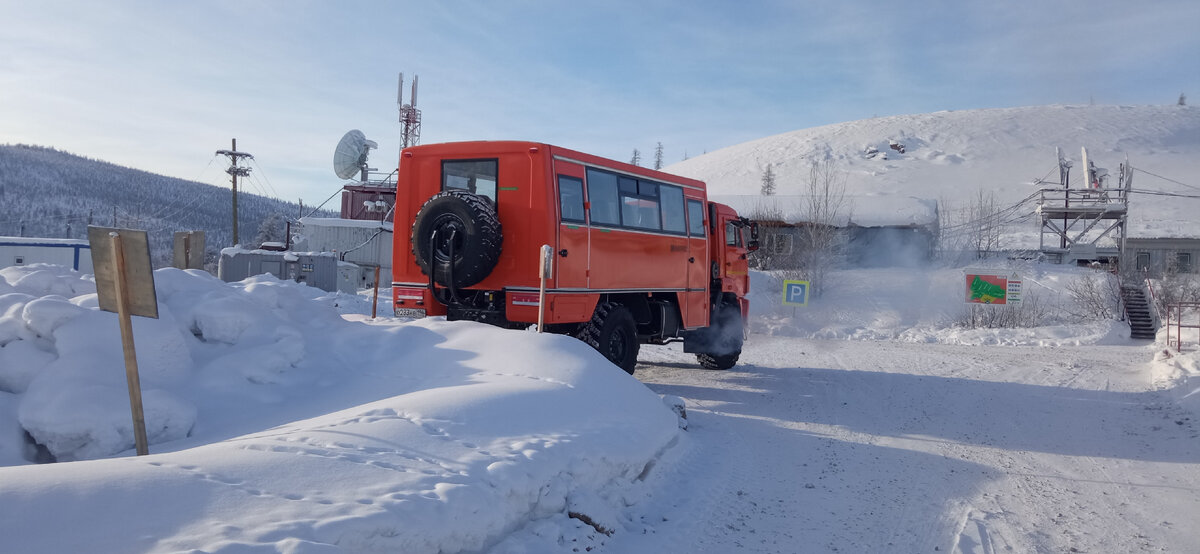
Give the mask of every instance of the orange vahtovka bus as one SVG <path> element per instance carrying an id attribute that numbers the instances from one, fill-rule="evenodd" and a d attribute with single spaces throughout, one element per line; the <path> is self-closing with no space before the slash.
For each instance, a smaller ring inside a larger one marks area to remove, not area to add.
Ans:
<path id="1" fill-rule="evenodd" d="M 757 249 L 757 226 L 725 205 L 707 201 L 705 183 L 542 143 L 508 141 L 478 141 L 414 146 L 401 150 L 394 220 L 397 231 L 393 246 L 393 304 L 397 316 L 445 315 L 448 320 L 471 320 L 520 329 L 538 321 L 540 251 L 543 244 L 552 246 L 554 261 L 545 296 L 544 330 L 572 335 L 590 344 L 615 364 L 632 374 L 640 344 L 682 341 L 685 352 L 696 353 L 701 366 L 716 369 L 731 368 L 740 356 L 748 307 L 748 252 Z"/>

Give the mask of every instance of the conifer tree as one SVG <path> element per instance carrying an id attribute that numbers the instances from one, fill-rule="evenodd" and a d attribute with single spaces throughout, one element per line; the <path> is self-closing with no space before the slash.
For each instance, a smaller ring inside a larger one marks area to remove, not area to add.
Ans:
<path id="1" fill-rule="evenodd" d="M 761 194 L 765 196 L 769 196 L 774 194 L 776 189 L 775 176 L 772 168 L 769 164 L 764 171 L 761 180 Z"/>

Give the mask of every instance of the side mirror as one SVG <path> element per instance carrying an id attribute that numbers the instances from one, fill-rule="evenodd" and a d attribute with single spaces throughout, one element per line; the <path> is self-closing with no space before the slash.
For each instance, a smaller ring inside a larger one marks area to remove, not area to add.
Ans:
<path id="1" fill-rule="evenodd" d="M 760 246 L 759 240 L 753 239 L 747 242 L 747 249 L 750 253 L 758 250 Z"/>

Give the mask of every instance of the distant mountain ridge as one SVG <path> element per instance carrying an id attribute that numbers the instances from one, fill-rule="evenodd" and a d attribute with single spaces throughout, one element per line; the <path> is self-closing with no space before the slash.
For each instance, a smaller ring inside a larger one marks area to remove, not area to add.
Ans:
<path id="1" fill-rule="evenodd" d="M 205 230 L 208 254 L 211 259 L 222 248 L 231 245 L 232 194 L 230 189 L 151 173 L 79 156 L 47 147 L 23 145 L 0 145 L 0 236 L 15 236 L 86 239 L 87 224 L 148 230 L 151 242 L 151 253 L 156 266 L 168 265 L 174 231 Z M 296 219 L 300 208 L 298 204 L 238 191 L 239 239 L 245 245 L 255 238 L 264 220 Z M 330 212 L 321 212 L 320 216 L 332 216 Z"/>
<path id="2" fill-rule="evenodd" d="M 812 161 L 831 160 L 846 179 L 846 195 L 900 198 L 916 197 L 937 200 L 944 205 L 963 205 L 980 192 L 992 192 L 1002 206 L 1014 204 L 1042 187 L 1059 187 L 1055 146 L 1074 164 L 1070 179 L 1072 189 L 1084 186 L 1080 147 L 1088 148 L 1089 159 L 1115 176 L 1117 167 L 1128 158 L 1135 171 L 1134 189 L 1185 195 L 1172 197 L 1144 193 L 1131 196 L 1128 236 L 1200 236 L 1200 199 L 1185 197 L 1200 195 L 1200 108 L 1189 106 L 1052 106 L 950 111 L 874 118 L 794 131 L 734 145 L 668 166 L 665 171 L 706 181 L 712 195 L 759 195 L 764 170 L 772 168 L 778 195 L 803 194 Z M 1036 238 L 1037 224 L 1026 221 L 1015 232 Z"/>

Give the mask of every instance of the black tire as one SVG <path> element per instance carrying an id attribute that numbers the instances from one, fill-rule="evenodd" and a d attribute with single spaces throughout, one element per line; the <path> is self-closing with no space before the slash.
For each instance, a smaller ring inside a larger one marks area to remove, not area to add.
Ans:
<path id="1" fill-rule="evenodd" d="M 489 275 L 498 262 L 502 247 L 502 228 L 493 204 L 485 197 L 462 191 L 448 191 L 434 195 L 419 210 L 414 220 L 411 237 L 413 255 L 425 275 L 433 274 L 434 280 L 442 286 L 462 288 L 477 284 Z M 436 230 L 437 244 L 431 246 L 431 240 Z M 450 255 L 453 234 L 453 261 Z M 452 272 L 454 283 L 450 282 Z"/>
<path id="2" fill-rule="evenodd" d="M 736 365 L 741 353 L 743 342 L 744 325 L 739 306 L 732 303 L 721 303 L 716 306 L 713 324 L 710 328 L 710 335 L 711 341 L 707 349 L 711 352 L 697 354 L 698 363 L 704 368 L 714 370 L 726 370 Z"/>
<path id="3" fill-rule="evenodd" d="M 636 323 L 629 309 L 616 302 L 606 302 L 598 305 L 591 320 L 581 326 L 576 337 L 591 346 L 624 371 L 633 375 L 640 346 L 636 331 Z"/>

